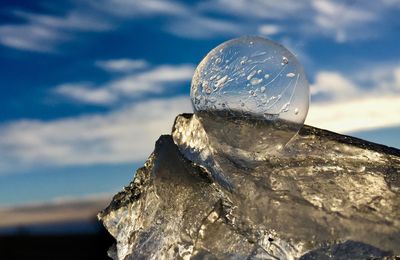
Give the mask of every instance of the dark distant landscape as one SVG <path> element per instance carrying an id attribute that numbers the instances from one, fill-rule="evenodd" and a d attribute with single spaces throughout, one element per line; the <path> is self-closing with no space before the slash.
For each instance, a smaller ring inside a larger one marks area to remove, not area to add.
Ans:
<path id="1" fill-rule="evenodd" d="M 107 255 L 107 250 L 114 242 L 113 238 L 97 220 L 96 215 L 99 210 L 109 202 L 103 198 L 102 200 L 92 200 L 77 202 L 72 202 L 54 203 L 46 205 L 29 206 L 0 210 L 0 259 L 110 259 Z"/>

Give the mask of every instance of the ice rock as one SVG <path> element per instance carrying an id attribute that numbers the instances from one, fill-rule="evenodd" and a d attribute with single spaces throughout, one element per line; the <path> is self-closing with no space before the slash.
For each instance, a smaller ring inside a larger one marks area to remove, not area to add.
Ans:
<path id="1" fill-rule="evenodd" d="M 118 260 L 137 259 L 347 259 L 394 258 L 400 254 L 400 150 L 308 126 L 304 126 L 279 156 L 271 155 L 265 160 L 255 160 L 250 163 L 232 158 L 229 153 L 211 153 L 208 137 L 197 117 L 190 114 L 177 116 L 171 135 L 164 135 L 157 141 L 155 149 L 143 167 L 137 170 L 132 182 L 113 198 L 109 206 L 99 214 L 99 218 L 116 240 L 116 246 L 110 249 L 110 256 Z M 202 166 L 210 165 L 217 160 L 219 168 Z M 259 130 L 264 130 L 261 124 Z"/>

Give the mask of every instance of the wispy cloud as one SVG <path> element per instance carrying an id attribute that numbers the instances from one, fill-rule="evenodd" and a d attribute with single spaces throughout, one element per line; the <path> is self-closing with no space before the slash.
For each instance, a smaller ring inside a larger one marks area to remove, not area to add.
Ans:
<path id="1" fill-rule="evenodd" d="M 228 0 L 219 0 L 215 1 L 207 1 L 199 4 L 199 10 L 220 14 L 228 15 L 234 18 L 240 17 L 243 28 L 259 27 L 258 33 L 269 35 L 277 30 L 273 27 L 262 27 L 267 22 L 272 23 L 279 26 L 283 32 L 288 32 L 304 39 L 311 36 L 318 37 L 324 36 L 332 39 L 338 42 L 343 42 L 370 38 L 379 36 L 384 31 L 379 21 L 394 8 L 400 7 L 396 1 L 392 0 L 388 0 L 383 4 L 379 2 L 343 1 L 331 1 L 309 0 L 302 1 L 292 0 L 286 0 L 280 1 L 278 5 L 273 1 L 247 0 L 230 1 Z M 253 33 L 255 32 L 246 30 L 245 34 Z M 243 33 L 243 30 L 237 34 Z"/>
<path id="2" fill-rule="evenodd" d="M 266 36 L 268 36 L 276 34 L 280 32 L 281 32 L 281 28 L 279 26 L 271 24 L 263 24 L 265 25 L 260 25 L 258 29 L 259 34 Z"/>
<path id="3" fill-rule="evenodd" d="M 189 81 L 192 77 L 194 70 L 194 66 L 190 65 L 179 65 L 175 66 L 167 65 L 162 65 L 150 70 L 136 74 L 127 76 L 120 78 L 108 83 L 104 87 L 125 95 L 136 97 L 148 93 L 161 93 L 165 91 L 165 88 L 168 83 L 175 83 Z"/>
<path id="4" fill-rule="evenodd" d="M 383 0 L 382 2 L 386 5 L 390 7 L 395 7 L 400 8 L 400 1 L 398 0 Z"/>
<path id="5" fill-rule="evenodd" d="M 19 24 L 10 24 L 0 26 L 0 43 L 6 46 L 17 49 L 40 52 L 55 52 L 58 43 L 68 41 L 73 38 L 70 33 L 82 31 L 102 31 L 107 30 L 112 26 L 104 19 L 100 19 L 85 13 L 73 11 L 61 17 L 16 11 L 13 13 L 18 17 L 25 19 L 25 23 Z"/>
<path id="6" fill-rule="evenodd" d="M 63 84 L 56 87 L 54 91 L 58 94 L 62 95 L 69 98 L 81 103 L 101 105 L 107 105 L 112 103 L 116 101 L 116 97 L 114 93 L 109 90 L 105 88 L 95 88 L 87 84 L 75 83 L 77 84 L 70 84 L 66 83 L 68 84 Z"/>
<path id="7" fill-rule="evenodd" d="M 96 114 L 62 119 L 51 121 L 43 121 L 25 120 L 8 123 L 0 126 L 0 133 L 2 137 L 0 141 L 0 174 L 6 174 L 23 168 L 36 167 L 42 165 L 83 165 L 140 161 L 144 160 L 153 149 L 155 140 L 163 133 L 169 133 L 174 119 L 177 114 L 191 111 L 190 102 L 187 97 L 176 97 L 172 98 L 150 100 L 136 103 L 127 107 L 104 114 Z"/>
<path id="8" fill-rule="evenodd" d="M 139 16 L 161 15 L 165 15 L 176 16 L 188 14 L 191 10 L 185 5 L 177 1 L 169 0 L 168 1 L 160 0 L 133 1 L 130 0 L 102 0 L 98 1 L 93 1 L 89 4 L 96 9 L 101 10 L 104 12 L 126 18 L 135 18 Z"/>
<path id="9" fill-rule="evenodd" d="M 165 30 L 173 34 L 181 37 L 190 38 L 208 38 L 216 36 L 220 36 L 235 35 L 239 34 L 244 31 L 244 27 L 238 23 L 236 23 L 226 20 L 204 17 L 206 16 L 192 15 L 188 14 L 188 15 L 175 20 L 170 23 L 166 25 Z"/>
<path id="10" fill-rule="evenodd" d="M 318 95 L 324 95 L 324 97 L 335 100 L 342 99 L 349 97 L 354 97 L 357 92 L 357 94 L 362 90 L 358 90 L 354 83 L 345 77 L 339 72 L 325 71 L 319 71 L 315 78 L 315 83 L 311 87 L 311 94 L 315 96 Z"/>
<path id="11" fill-rule="evenodd" d="M 202 38 L 208 38 L 216 36 L 237 35 L 238 33 L 246 31 L 244 27 L 240 23 L 236 23 L 228 20 L 209 16 L 199 11 L 200 9 L 195 6 L 190 6 L 183 1 L 163 0 L 131 1 L 127 0 L 106 0 L 102 1 L 94 2 L 90 4 L 97 9 L 114 16 L 127 20 L 139 19 L 155 15 L 169 17 L 161 28 L 165 31 L 177 36 L 187 38 L 193 38 L 197 39 Z"/>
<path id="12" fill-rule="evenodd" d="M 369 95 L 371 96 L 364 96 L 345 101 L 338 101 L 326 103 L 315 103 L 311 104 L 309 113 L 307 118 L 306 123 L 314 126 L 342 133 L 348 133 L 356 131 L 398 126 L 400 125 L 400 118 L 396 111 L 400 111 L 400 95 L 394 96 L 389 95 L 379 96 Z"/>
<path id="13" fill-rule="evenodd" d="M 111 28 L 111 24 L 104 19 L 100 19 L 94 15 L 75 10 L 74 10 L 61 17 L 39 14 L 32 13 L 20 11 L 15 11 L 14 14 L 19 17 L 24 18 L 29 23 L 39 25 L 47 28 L 62 29 L 67 29 L 81 31 L 102 31 L 107 30 Z"/>
<path id="14" fill-rule="evenodd" d="M 383 65 L 364 68 L 363 71 L 355 72 L 351 75 L 344 75 L 338 72 L 328 72 L 324 71 L 317 73 L 315 82 L 311 87 L 311 92 L 314 96 L 306 122 L 307 123 L 322 128 L 343 133 L 347 133 L 356 131 L 396 126 L 400 126 L 400 118 L 397 113 L 400 111 L 400 66 L 392 65 Z M 368 81 L 369 86 L 364 82 Z"/>
<path id="15" fill-rule="evenodd" d="M 171 1 L 150 0 L 146 1 L 109 0 L 101 1 L 93 1 L 86 0 L 72 2 L 73 7 L 62 15 L 52 15 L 37 13 L 33 13 L 16 10 L 11 12 L 15 17 L 22 18 L 26 22 L 15 24 L 0 25 L 0 44 L 13 48 L 26 51 L 43 52 L 57 52 L 57 48 L 60 43 L 76 40 L 75 34 L 81 32 L 98 32 L 111 30 L 121 23 L 127 20 L 142 18 L 143 16 L 162 15 L 178 16 L 191 13 L 184 5 L 177 2 Z"/>
<path id="16" fill-rule="evenodd" d="M 126 75 L 118 77 L 104 84 L 97 86 L 90 86 L 86 84 L 72 83 L 63 84 L 55 87 L 54 92 L 82 103 L 102 105 L 109 105 L 120 99 L 118 98 L 137 98 L 147 94 L 160 94 L 166 91 L 168 85 L 189 81 L 192 77 L 194 70 L 194 66 L 186 64 L 181 65 L 162 65 L 146 70 L 140 72 L 136 72 Z"/>
<path id="17" fill-rule="evenodd" d="M 95 65 L 101 68 L 106 71 L 111 72 L 131 72 L 138 69 L 142 69 L 148 67 L 149 65 L 147 61 L 143 60 L 136 60 L 124 58 L 123 59 L 105 60 L 95 61 Z"/>
<path id="18" fill-rule="evenodd" d="M 73 117 L 50 121 L 21 120 L 0 125 L 0 174 L 24 168 L 36 167 L 42 165 L 85 165 L 103 163 L 119 163 L 133 161 L 139 161 L 145 159 L 151 151 L 155 140 L 163 133 L 169 133 L 174 117 L 178 114 L 191 111 L 189 97 L 177 97 L 169 98 L 149 99 L 145 101 L 138 99 L 133 103 L 120 102 L 107 114 L 94 114 L 77 117 Z M 53 91 L 62 96 L 81 103 L 92 104 L 109 105 L 127 98 L 153 93 L 163 93 L 169 85 L 190 80 L 194 70 L 193 65 L 162 65 L 120 75 L 108 82 L 98 86 L 88 83 L 68 83 L 57 86 Z M 103 61 L 103 65 L 111 65 L 115 60 Z M 29 133 L 24 129 L 30 129 Z M 131 60 L 128 64 L 133 64 Z"/>
<path id="19" fill-rule="evenodd" d="M 6 25 L 0 26 L 0 43 L 6 46 L 17 49 L 24 50 L 42 52 L 51 52 L 55 51 L 55 43 L 65 40 L 69 37 L 52 29 L 41 26 L 39 25 L 29 24 L 27 25 Z"/>
<path id="20" fill-rule="evenodd" d="M 202 38 L 206 38 L 217 35 L 233 35 L 243 30 L 239 25 L 228 21 L 209 17 L 202 15 L 195 10 L 182 3 L 175 1 L 150 0 L 144 1 L 113 0 L 95 1 L 85 1 L 75 2 L 75 6 L 63 15 L 52 15 L 19 11 L 13 11 L 12 14 L 18 18 L 22 18 L 26 22 L 15 24 L 8 24 L 0 26 L 0 44 L 20 50 L 40 52 L 57 52 L 58 45 L 62 43 L 79 39 L 74 34 L 81 32 L 93 32 L 108 31 L 123 23 L 127 23 L 153 16 L 163 16 L 168 17 L 167 22 L 161 28 L 166 31 L 179 37 Z M 119 70 L 116 68 L 126 64 L 122 64 L 123 61 L 119 61 L 119 64 L 102 64 L 104 68 L 111 70 Z"/>
<path id="21" fill-rule="evenodd" d="M 350 1 L 339 2 L 314 0 L 299 1 L 295 0 L 283 0 L 277 4 L 273 1 L 247 0 L 230 1 L 226 0 L 208 1 L 190 5 L 177 1 L 149 0 L 145 1 L 111 0 L 93 1 L 86 0 L 72 2 L 74 6 L 63 15 L 54 15 L 14 11 L 14 15 L 25 20 L 25 23 L 0 25 L 0 44 L 16 49 L 43 52 L 55 52 L 60 43 L 79 39 L 74 35 L 79 32 L 88 31 L 96 32 L 110 30 L 117 27 L 123 23 L 133 22 L 153 16 L 160 16 L 166 18 L 164 23 L 160 28 L 176 36 L 188 38 L 205 38 L 225 36 L 237 36 L 245 34 L 259 34 L 268 36 L 283 32 L 290 33 L 304 39 L 312 36 L 317 37 L 326 36 L 338 42 L 343 42 L 378 37 L 385 29 L 380 22 L 381 18 L 400 6 L 396 0 L 386 0 L 381 3 Z M 390 27 L 397 27 L 394 22 Z"/>
<path id="22" fill-rule="evenodd" d="M 234 15 L 253 19 L 273 19 L 284 20 L 296 13 L 300 14 L 302 11 L 306 10 L 307 4 L 308 1 L 284 0 L 279 2 L 279 4 L 273 1 L 247 0 L 239 0 L 235 1 L 223 0 L 218 0 L 216 1 L 207 1 L 200 3 L 199 8 L 200 10 L 204 10 L 210 12 L 220 12 L 226 14 Z"/>
<path id="23" fill-rule="evenodd" d="M 312 5 L 316 12 L 314 18 L 315 25 L 320 28 L 319 32 L 323 34 L 333 36 L 337 42 L 344 42 L 350 39 L 354 39 L 357 37 L 368 37 L 372 35 L 367 35 L 369 31 L 366 26 L 372 22 L 376 21 L 378 18 L 377 10 L 364 8 L 357 6 L 341 3 L 330 1 L 313 1 Z"/>

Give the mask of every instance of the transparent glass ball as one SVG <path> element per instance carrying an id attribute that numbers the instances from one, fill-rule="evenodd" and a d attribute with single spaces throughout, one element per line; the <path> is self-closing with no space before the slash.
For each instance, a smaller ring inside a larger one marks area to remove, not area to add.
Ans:
<path id="1" fill-rule="evenodd" d="M 269 40 L 259 37 L 252 36 L 250 37 L 242 37 L 224 42 L 209 52 L 196 69 L 191 86 L 191 98 L 195 114 L 199 117 L 212 142 L 220 142 L 226 146 L 222 147 L 226 150 L 237 149 L 255 154 L 259 154 L 272 147 L 281 148 L 294 136 L 303 125 L 308 111 L 310 95 L 308 81 L 302 66 L 294 55 L 281 45 Z"/>

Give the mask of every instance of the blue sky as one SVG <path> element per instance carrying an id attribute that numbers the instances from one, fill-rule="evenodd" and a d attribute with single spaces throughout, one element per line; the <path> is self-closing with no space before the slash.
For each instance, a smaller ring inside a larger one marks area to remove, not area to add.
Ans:
<path id="1" fill-rule="evenodd" d="M 63 197 L 76 197 L 115 192 L 128 183 L 137 167 L 141 165 L 153 149 L 155 141 L 160 134 L 169 132 L 175 116 L 183 112 L 190 112 L 189 94 L 190 82 L 195 66 L 213 47 L 226 40 L 243 35 L 260 35 L 279 42 L 296 54 L 306 70 L 311 86 L 312 102 L 306 123 L 322 128 L 356 136 L 400 148 L 400 0 L 366 1 L 322 1 L 318 0 L 244 1 L 172 1 L 150 0 L 145 1 L 111 0 L 92 1 L 88 0 L 48 1 L 2 1 L 0 12 L 0 152 L 0 205 L 12 205 L 49 201 Z"/>

